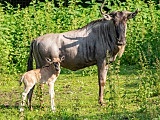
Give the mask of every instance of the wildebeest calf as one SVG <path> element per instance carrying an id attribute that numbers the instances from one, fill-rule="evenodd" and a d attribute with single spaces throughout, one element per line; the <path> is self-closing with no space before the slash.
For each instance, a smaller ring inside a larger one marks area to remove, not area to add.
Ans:
<path id="1" fill-rule="evenodd" d="M 23 74 L 23 75 L 20 81 L 20 85 L 23 81 L 24 85 L 25 88 L 24 91 L 22 94 L 22 101 L 21 103 L 20 112 L 23 112 L 24 110 L 25 101 L 27 96 L 30 91 L 31 90 L 32 90 L 36 83 L 44 84 L 44 83 L 48 84 L 49 88 L 49 92 L 51 99 L 51 107 L 52 111 L 55 111 L 54 94 L 55 94 L 54 91 L 54 84 L 57 78 L 60 73 L 60 63 L 64 58 L 64 56 L 60 58 L 55 58 L 51 61 L 49 62 L 48 60 L 49 64 L 50 65 L 47 65 L 39 69 L 31 70 Z M 30 102 L 31 102 L 32 101 L 27 101 Z M 30 104 L 32 103 L 28 103 Z"/>

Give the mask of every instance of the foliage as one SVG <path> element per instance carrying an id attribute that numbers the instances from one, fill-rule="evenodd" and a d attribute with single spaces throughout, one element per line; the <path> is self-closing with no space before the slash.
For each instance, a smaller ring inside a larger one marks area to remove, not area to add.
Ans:
<path id="1" fill-rule="evenodd" d="M 37 37 L 46 33 L 55 32 L 55 33 L 60 32 L 62 32 L 70 30 L 75 29 L 84 25 L 91 21 L 90 16 L 94 19 L 100 14 L 95 14 L 96 12 L 97 6 L 93 7 L 95 8 L 84 9 L 82 7 L 71 5 L 75 3 L 73 3 L 67 8 L 62 7 L 58 8 L 55 8 L 51 2 L 45 3 L 41 3 L 41 2 L 37 5 L 38 4 L 33 4 L 29 7 L 22 10 L 19 9 L 15 10 L 10 6 L 8 5 L 9 10 L 5 11 L 4 12 L 2 8 L 1 10 L 2 16 L 3 18 L 1 24 L 2 28 L 2 35 L 0 39 L 3 47 L 1 49 L 5 52 L 0 53 L 6 58 L 1 57 L 1 65 L 2 65 L 1 69 L 9 70 L 12 69 L 12 72 L 16 72 L 25 71 L 28 54 L 29 49 L 30 41 Z M 73 12 L 73 9 L 77 9 L 75 10 Z M 90 12 L 91 10 L 92 9 L 92 12 Z M 81 19 L 84 18 L 86 19 Z"/>
<path id="2" fill-rule="evenodd" d="M 79 28 L 83 26 L 92 21 L 101 17 L 99 10 L 100 5 L 93 0 L 92 2 L 93 4 L 87 8 L 83 8 L 83 7 L 75 3 L 80 1 L 71 0 L 68 7 L 63 7 L 63 2 L 59 2 L 59 8 L 54 7 L 53 1 L 49 2 L 40 2 L 36 5 L 33 0 L 30 6 L 23 9 L 18 8 L 14 8 L 8 4 L 7 7 L 8 8 L 5 12 L 2 7 L 0 7 L 1 19 L 0 27 L 2 28 L 1 31 L 0 41 L 1 45 L 0 50 L 2 51 L 0 54 L 1 55 L 0 59 L 1 71 L 4 70 L 7 72 L 21 72 L 26 70 L 26 65 L 27 61 L 30 42 L 35 38 L 41 35 L 52 32 L 57 33 L 63 32 Z M 128 64 L 138 64 L 139 58 L 141 51 L 143 51 L 147 60 L 148 64 L 153 65 L 156 59 L 160 59 L 160 45 L 159 47 L 160 41 L 160 11 L 155 3 L 149 0 L 148 5 L 142 1 L 138 0 L 133 0 L 135 1 L 128 0 L 125 2 L 121 2 L 117 0 L 115 1 L 107 1 L 107 7 L 112 9 L 110 11 L 117 10 L 127 10 L 132 11 L 138 8 L 139 12 L 135 19 L 128 21 L 127 42 L 127 46 L 125 54 L 122 58 L 121 63 Z"/>
<path id="3" fill-rule="evenodd" d="M 159 34 L 160 29 L 159 25 L 160 17 L 160 10 L 158 10 L 157 11 L 156 6 L 153 2 L 149 2 L 149 4 L 147 5 L 142 2 L 139 1 L 135 6 L 140 10 L 140 12 L 138 16 L 136 16 L 136 23 L 132 21 L 131 22 L 129 25 L 129 30 L 127 35 L 128 39 L 127 53 L 125 55 L 125 62 L 126 60 L 132 64 L 138 63 L 138 62 L 140 59 L 140 54 L 143 52 L 146 58 L 148 63 L 145 64 L 153 65 L 153 64 L 157 58 L 160 59 L 160 55 L 158 51 L 160 50 L 160 46 L 158 45 L 160 42 L 160 32 Z"/>

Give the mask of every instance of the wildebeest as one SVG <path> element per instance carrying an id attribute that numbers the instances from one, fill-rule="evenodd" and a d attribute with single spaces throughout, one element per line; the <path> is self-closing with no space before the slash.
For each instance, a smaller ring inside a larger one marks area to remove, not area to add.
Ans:
<path id="1" fill-rule="evenodd" d="M 60 73 L 60 63 L 63 59 L 64 61 L 64 56 L 60 58 L 53 58 L 52 60 L 48 61 L 49 63 L 49 65 L 45 65 L 45 66 L 39 69 L 31 70 L 23 74 L 22 78 L 21 76 L 20 85 L 23 81 L 24 85 L 25 88 L 24 91 L 22 94 L 22 104 L 21 102 L 20 112 L 23 112 L 24 110 L 24 108 L 23 108 L 25 104 L 25 102 L 27 95 L 30 91 L 35 85 L 37 83 L 43 84 L 46 83 L 49 87 L 49 92 L 51 99 L 51 108 L 54 112 L 55 111 L 54 94 L 54 84 L 56 80 Z"/>
<path id="2" fill-rule="evenodd" d="M 101 12 L 103 16 L 103 18 L 90 22 L 90 23 L 83 27 L 75 30 L 62 33 L 52 33 L 41 36 L 32 41 L 30 48 L 30 53 L 28 61 L 28 70 L 34 69 L 33 68 L 33 56 L 34 56 L 37 68 L 40 68 L 47 63 L 46 58 L 50 58 L 51 59 L 64 55 L 65 59 L 61 64 L 62 67 L 75 71 L 89 66 L 96 65 L 97 65 L 98 71 L 99 94 L 99 100 L 98 100 L 101 105 L 103 104 L 103 96 L 104 88 L 106 81 L 106 76 L 108 68 L 108 64 L 114 61 L 115 61 L 117 55 L 120 54 L 120 56 L 123 54 L 126 43 L 126 39 L 127 21 L 128 20 L 135 17 L 137 15 L 138 11 L 137 9 L 135 12 L 123 11 L 115 11 L 108 14 L 103 12 L 102 13 L 103 6 L 102 4 L 101 8 Z M 30 94 L 28 98 L 30 101 L 32 94 L 33 89 L 29 94 Z"/>

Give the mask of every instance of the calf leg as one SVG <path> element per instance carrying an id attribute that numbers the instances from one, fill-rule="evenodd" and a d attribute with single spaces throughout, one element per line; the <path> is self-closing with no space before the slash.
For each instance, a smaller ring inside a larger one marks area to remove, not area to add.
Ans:
<path id="1" fill-rule="evenodd" d="M 103 101 L 104 88 L 106 81 L 106 77 L 108 69 L 108 65 L 106 65 L 106 61 L 105 60 L 100 64 L 98 64 L 98 76 L 99 90 L 99 102 L 102 106 L 104 102 Z"/>
<path id="2" fill-rule="evenodd" d="M 24 110 L 25 102 L 27 95 L 32 88 L 34 86 L 30 87 L 26 87 L 23 93 L 22 94 L 22 100 L 20 108 L 20 112 L 23 112 Z"/>
<path id="3" fill-rule="evenodd" d="M 49 91 L 51 102 L 51 107 L 52 111 L 55 111 L 55 107 L 54 96 L 55 96 L 54 89 L 54 82 L 50 82 L 49 85 Z"/>
<path id="4" fill-rule="evenodd" d="M 34 84 L 33 89 L 32 87 L 27 96 L 27 103 L 30 110 L 33 110 L 31 102 L 32 98 L 32 96 L 35 85 Z"/>

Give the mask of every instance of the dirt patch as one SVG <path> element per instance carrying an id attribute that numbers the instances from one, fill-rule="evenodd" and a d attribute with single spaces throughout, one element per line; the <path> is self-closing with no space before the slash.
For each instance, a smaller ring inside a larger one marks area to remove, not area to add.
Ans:
<path id="1" fill-rule="evenodd" d="M 17 90 L 13 90 L 11 91 L 2 91 L 4 92 L 0 91 L 1 102 L 0 100 L 0 107 L 3 108 L 18 107 L 20 102 L 20 92 Z"/>

